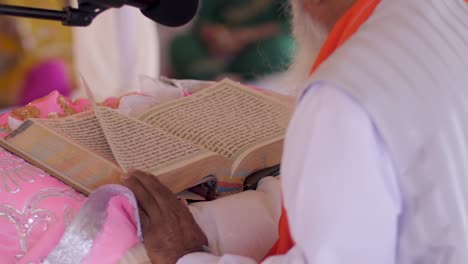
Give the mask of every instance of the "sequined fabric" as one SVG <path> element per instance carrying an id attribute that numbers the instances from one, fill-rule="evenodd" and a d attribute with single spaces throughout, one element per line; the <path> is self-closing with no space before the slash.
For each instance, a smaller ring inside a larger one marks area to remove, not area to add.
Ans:
<path id="1" fill-rule="evenodd" d="M 0 257 L 1 263 L 21 263 L 23 258 L 29 253 L 32 248 L 36 247 L 43 237 L 52 231 L 63 230 L 68 223 L 72 220 L 84 201 L 84 197 L 34 166 L 0 148 L 0 231 Z"/>
<path id="2" fill-rule="evenodd" d="M 71 189 L 67 188 L 45 188 L 35 192 L 32 196 L 25 200 L 24 205 L 20 208 L 6 204 L 0 204 L 1 229 L 7 231 L 3 233 L 10 235 L 9 240 L 13 240 L 15 247 L 7 247 L 6 243 L 0 250 L 8 254 L 2 254 L 7 262 L 12 261 L 12 262 L 21 260 L 29 251 L 39 241 L 41 237 L 45 235 L 53 225 L 56 225 L 60 223 L 65 225 L 74 215 L 79 208 L 80 201 L 83 201 L 83 197 L 81 197 Z M 69 203 L 54 208 L 49 201 L 53 198 L 58 198 Z M 6 252 L 14 253 L 14 259 L 7 259 L 13 255 Z"/>
<path id="3" fill-rule="evenodd" d="M 46 175 L 43 171 L 31 165 L 23 160 L 12 154 L 8 152 L 3 149 L 0 149 L 0 192 L 13 193 L 18 193 L 21 189 L 22 183 L 34 183 L 37 179 L 46 177 Z"/>
<path id="4" fill-rule="evenodd" d="M 84 202 L 85 197 L 76 192 L 68 186 L 57 180 L 41 170 L 1 148 L 0 150 L 0 263 L 39 263 L 55 245 L 68 224 L 72 221 Z M 24 120 L 31 117 L 37 117 L 46 118 L 69 115 L 89 109 L 89 103 L 85 100 L 72 101 L 64 97 L 57 92 L 54 92 L 25 106 L 0 115 L 0 137 L 4 136 L 11 129 L 11 125 L 19 124 Z"/>
<path id="5" fill-rule="evenodd" d="M 135 199 L 129 190 L 121 186 L 106 186 L 92 194 L 88 200 L 71 188 L 30 164 L 0 148 L 0 247 L 0 263 L 115 263 L 123 256 L 125 252 L 139 242 L 141 233 L 138 222 L 138 213 Z"/>

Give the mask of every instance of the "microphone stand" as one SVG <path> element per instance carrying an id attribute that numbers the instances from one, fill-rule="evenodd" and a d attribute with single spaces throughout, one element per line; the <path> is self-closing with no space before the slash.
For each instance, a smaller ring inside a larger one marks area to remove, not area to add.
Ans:
<path id="1" fill-rule="evenodd" d="M 43 19 L 62 22 L 63 25 L 68 26 L 86 26 L 90 25 L 95 17 L 106 9 L 101 6 L 86 3 L 84 4 L 80 4 L 78 8 L 66 7 L 62 11 L 46 9 L 25 7 L 21 6 L 7 5 L 0 4 L 0 15 L 5 15 L 38 19 Z"/>

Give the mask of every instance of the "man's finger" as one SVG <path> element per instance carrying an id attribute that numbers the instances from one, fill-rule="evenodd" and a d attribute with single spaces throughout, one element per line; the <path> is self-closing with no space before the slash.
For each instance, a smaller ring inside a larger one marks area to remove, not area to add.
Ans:
<path id="1" fill-rule="evenodd" d="M 151 223 L 150 218 L 146 212 L 140 207 L 138 207 L 138 208 L 140 219 L 141 226 L 143 231 L 150 227 Z"/>
<path id="2" fill-rule="evenodd" d="M 152 195 L 145 187 L 141 181 L 135 176 L 138 174 L 133 174 L 131 177 L 123 181 L 123 185 L 129 188 L 134 194 L 141 208 L 141 209 L 145 211 L 146 215 L 150 215 L 150 212 L 155 212 L 160 213 L 160 208 L 156 200 Z"/>

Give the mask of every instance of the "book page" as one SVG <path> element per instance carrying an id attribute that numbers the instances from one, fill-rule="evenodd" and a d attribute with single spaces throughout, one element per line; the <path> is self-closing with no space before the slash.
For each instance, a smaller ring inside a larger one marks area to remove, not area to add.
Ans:
<path id="1" fill-rule="evenodd" d="M 36 119 L 35 121 L 43 124 L 55 130 L 95 153 L 111 161 L 115 162 L 114 156 L 96 116 L 93 112 L 86 112 L 64 118 L 56 119 Z"/>
<path id="2" fill-rule="evenodd" d="M 142 115 L 139 119 L 154 126 L 159 127 L 170 133 L 200 145 L 229 159 L 234 160 L 243 152 L 262 142 L 280 138 L 284 136 L 293 109 L 291 105 L 282 103 L 269 96 L 245 87 L 231 81 L 223 81 L 215 86 L 204 90 L 183 99 L 154 107 Z"/>
<path id="3" fill-rule="evenodd" d="M 102 128 L 111 147 L 117 161 L 126 170 L 133 169 L 137 169 L 153 173 L 166 167 L 187 161 L 209 152 L 202 147 L 170 134 L 163 130 L 152 126 L 133 118 L 123 115 L 112 109 L 105 107 L 96 107 Z"/>

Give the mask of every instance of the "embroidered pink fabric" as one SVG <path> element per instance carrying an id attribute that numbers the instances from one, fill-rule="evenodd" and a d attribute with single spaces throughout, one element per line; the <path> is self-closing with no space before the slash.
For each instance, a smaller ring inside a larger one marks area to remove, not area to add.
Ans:
<path id="1" fill-rule="evenodd" d="M 78 193 L 68 186 L 51 176 L 21 159 L 0 148 L 0 263 L 41 263 L 59 243 L 67 226 L 74 220 L 75 216 L 86 201 L 86 197 Z M 128 213 L 134 206 L 126 199 L 115 198 L 108 204 L 107 215 L 102 231 L 96 239 L 84 263 L 116 263 L 125 252 L 138 242 L 135 217 Z M 89 102 L 85 100 L 72 101 L 62 96 L 58 92 L 54 92 L 49 95 L 33 102 L 22 108 L 0 115 L 0 136 L 5 136 L 7 128 L 16 124 L 29 117 L 51 118 L 73 114 L 89 109 Z M 120 101 L 114 97 L 105 101 L 104 105 L 116 108 Z"/>

